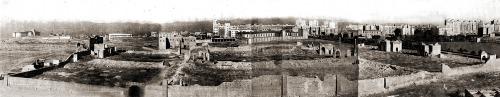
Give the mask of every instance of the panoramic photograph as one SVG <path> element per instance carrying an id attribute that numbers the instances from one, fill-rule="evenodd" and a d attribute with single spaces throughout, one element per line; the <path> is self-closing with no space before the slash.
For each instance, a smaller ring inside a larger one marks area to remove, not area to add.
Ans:
<path id="1" fill-rule="evenodd" d="M 496 54 L 500 54 L 500 0 L 0 0 L 0 97 L 500 97 L 500 60 Z"/>

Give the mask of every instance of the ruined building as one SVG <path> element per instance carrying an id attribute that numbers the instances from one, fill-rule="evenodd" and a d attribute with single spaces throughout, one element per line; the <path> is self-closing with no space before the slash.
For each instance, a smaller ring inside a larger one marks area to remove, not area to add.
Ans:
<path id="1" fill-rule="evenodd" d="M 95 36 L 91 38 L 90 39 L 89 47 L 88 51 L 89 51 L 91 56 L 98 58 L 103 58 L 108 55 L 110 55 L 116 53 L 116 48 L 114 47 L 108 47 L 108 45 L 104 43 L 104 37 L 100 36 Z"/>
<path id="2" fill-rule="evenodd" d="M 160 32 L 158 38 L 158 49 L 161 50 L 165 50 L 169 48 L 175 48 L 179 47 L 182 48 L 190 48 L 196 46 L 195 39 L 196 41 L 196 37 L 191 36 L 187 37 L 184 37 L 175 32 Z"/>
<path id="3" fill-rule="evenodd" d="M 417 49 L 419 55 L 424 56 L 440 56 L 441 54 L 441 45 L 439 43 L 429 44 L 422 43 Z"/>
<path id="4" fill-rule="evenodd" d="M 333 55 L 337 57 L 340 57 L 341 56 L 341 52 L 339 48 L 335 48 L 335 46 L 331 44 L 320 44 L 319 47 L 320 45 L 319 50 L 319 54 L 322 55 Z"/>
<path id="5" fill-rule="evenodd" d="M 355 56 L 354 48 L 348 49 L 343 48 L 343 50 L 340 46 L 339 48 L 339 45 L 327 44 L 319 44 L 319 46 L 320 47 L 316 48 L 319 55 L 334 56 L 335 58 L 348 57 Z M 313 47 L 309 43 L 307 47 Z"/>
<path id="6" fill-rule="evenodd" d="M 479 28 L 480 32 L 479 30 L 479 36 L 488 37 L 495 37 L 495 33 L 496 33 L 500 32 L 500 24 L 499 20 L 491 20 L 493 21 L 482 24 L 482 27 Z"/>
<path id="7" fill-rule="evenodd" d="M 401 52 L 402 48 L 402 42 L 398 40 L 390 41 L 392 40 L 385 40 L 381 42 L 379 46 L 379 48 L 381 51 L 390 52 Z"/>

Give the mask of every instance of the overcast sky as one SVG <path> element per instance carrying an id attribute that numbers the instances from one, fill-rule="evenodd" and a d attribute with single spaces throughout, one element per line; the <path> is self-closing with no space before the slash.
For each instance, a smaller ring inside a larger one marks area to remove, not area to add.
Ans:
<path id="1" fill-rule="evenodd" d="M 297 17 L 330 17 L 341 18 L 359 22 L 371 22 L 375 21 L 396 22 L 441 22 L 445 17 L 454 18 L 477 18 L 481 19 L 500 18 L 500 0 L 0 0 L 0 20 L 24 20 L 47 21 L 57 20 L 58 21 L 82 21 L 105 22 L 130 21 L 140 21 L 162 23 L 166 22 L 190 20 L 235 17 L 241 17 L 245 18 L 254 17 L 286 17 L 290 16 Z"/>

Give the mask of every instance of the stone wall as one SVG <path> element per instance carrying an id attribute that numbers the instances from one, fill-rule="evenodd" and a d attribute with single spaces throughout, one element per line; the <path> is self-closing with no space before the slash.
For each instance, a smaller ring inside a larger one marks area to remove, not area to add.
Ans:
<path id="1" fill-rule="evenodd" d="M 238 47 L 209 47 L 209 51 L 214 52 L 225 52 L 229 51 L 234 52 L 240 52 L 249 51 L 253 50 L 251 48 L 253 47 L 249 46 L 240 46 Z"/>
<path id="2" fill-rule="evenodd" d="M 226 82 L 225 82 L 218 86 L 200 86 L 196 85 L 192 86 L 168 86 L 168 97 L 250 97 L 251 93 L 252 93 L 251 89 L 253 88 L 249 85 L 251 85 L 251 81 L 247 80 L 242 80 L 244 81 Z"/>
<path id="3" fill-rule="evenodd" d="M 290 60 L 270 61 L 265 61 L 255 62 L 251 62 L 252 68 L 253 69 L 259 69 L 263 68 L 267 69 L 286 68 L 313 68 L 332 67 L 337 67 L 341 66 L 352 65 L 353 61 L 353 60 L 346 59 L 332 58 L 320 58 L 322 59 L 308 60 Z"/>
<path id="4" fill-rule="evenodd" d="M 441 64 L 442 69 L 440 73 L 431 73 L 424 71 L 420 71 L 420 72 L 407 75 L 387 77 L 370 79 L 358 80 L 358 92 L 360 96 L 367 96 L 372 94 L 389 92 L 397 89 L 406 87 L 426 84 L 439 80 L 439 77 L 445 77 L 458 76 L 460 75 L 473 73 L 484 72 L 499 71 L 500 69 L 497 64 L 500 60 L 499 59 L 495 59 L 495 60 L 490 61 L 490 63 L 461 67 L 451 68 L 447 65 L 445 64 Z"/>
<path id="5" fill-rule="evenodd" d="M 325 76 L 324 79 L 316 78 L 312 78 L 293 76 L 271 75 L 265 75 L 257 77 L 250 80 L 239 80 L 231 82 L 225 82 L 218 86 L 201 86 L 197 85 L 189 86 L 168 86 L 168 90 L 166 92 L 168 93 L 168 97 L 283 97 L 281 96 L 290 97 L 331 97 L 337 95 L 341 95 L 352 94 L 356 93 L 357 87 L 356 81 L 352 81 L 348 80 L 344 77 L 340 76 L 330 75 Z M 162 87 L 158 87 L 154 88 L 146 88 L 146 95 L 150 95 L 148 91 L 152 93 L 161 92 Z M 156 95 L 162 95 L 160 94 L 153 94 Z M 156 96 L 150 96 L 153 97 L 158 97 Z"/>
<path id="6" fill-rule="evenodd" d="M 499 63 L 500 63 L 500 59 L 493 59 L 484 64 L 468 66 L 463 67 L 451 68 L 450 69 L 448 65 L 444 64 L 441 66 L 445 68 L 442 68 L 442 74 L 446 76 L 455 76 L 472 73 L 484 72 L 499 71 L 500 69 L 498 62 Z M 447 66 L 448 68 L 446 68 Z"/>
<path id="7" fill-rule="evenodd" d="M 214 67 L 220 69 L 238 70 L 251 70 L 252 68 L 251 64 L 253 63 L 251 62 L 240 62 L 224 61 L 217 61 L 217 62 Z"/>
<path id="8" fill-rule="evenodd" d="M 358 80 L 358 90 L 359 96 L 367 96 L 371 94 L 382 93 L 392 91 L 397 89 L 406 87 L 414 85 L 420 85 L 429 83 L 438 80 L 431 73 L 424 71 L 420 71 L 422 72 L 415 73 L 408 75 L 396 76 L 380 78 L 370 79 Z"/>
<path id="9" fill-rule="evenodd" d="M 27 78 L 11 77 L 7 77 L 6 79 L 0 80 L 1 84 L 0 83 L 1 90 L 0 88 L 0 93 L 2 97 L 70 97 L 126 97 L 126 93 L 124 92 L 125 88 L 117 88 L 101 86 L 87 85 L 67 82 L 63 82 L 44 80 Z"/>

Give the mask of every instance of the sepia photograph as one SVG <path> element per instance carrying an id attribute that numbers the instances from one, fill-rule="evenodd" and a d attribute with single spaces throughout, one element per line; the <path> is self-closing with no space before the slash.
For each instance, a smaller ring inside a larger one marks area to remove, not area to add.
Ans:
<path id="1" fill-rule="evenodd" d="M 496 54 L 500 54 L 500 0 L 0 0 L 0 97 L 500 97 L 500 60 Z"/>

